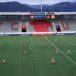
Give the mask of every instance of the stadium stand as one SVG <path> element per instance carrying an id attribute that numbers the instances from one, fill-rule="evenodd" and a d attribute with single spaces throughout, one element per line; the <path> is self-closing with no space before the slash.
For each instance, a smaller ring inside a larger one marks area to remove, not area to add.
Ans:
<path id="1" fill-rule="evenodd" d="M 54 31 L 57 32 L 61 32 L 62 30 L 62 29 L 61 25 L 59 21 L 56 21 L 52 23 L 54 24 L 53 28 L 54 26 Z"/>
<path id="2" fill-rule="evenodd" d="M 10 21 L 3 21 L 2 25 L 1 23 L 0 26 L 0 32 L 19 32 L 20 31 L 19 28 L 18 24 L 20 23 L 14 24 L 14 22 Z M 14 27 L 14 25 L 15 25 L 15 26 Z"/>
<path id="3" fill-rule="evenodd" d="M 23 21 L 20 21 L 18 22 L 18 21 L 0 21 L 0 32 L 22 32 L 22 25 L 25 25 L 26 26 L 26 31 L 25 32 L 57 32 L 57 25 L 60 28 L 60 31 L 58 31 L 58 32 L 66 32 L 67 31 L 67 32 L 70 32 L 70 31 L 76 31 L 76 22 L 75 21 L 55 21 L 53 22 L 53 21 L 52 22 L 31 22 L 29 21 L 29 22 L 25 21 L 24 22 Z"/>
<path id="4" fill-rule="evenodd" d="M 13 23 L 12 21 L 11 28 L 13 30 L 18 30 L 18 23 L 19 22 L 15 21 Z"/>
<path id="5" fill-rule="evenodd" d="M 69 27 L 68 22 L 61 22 L 62 28 L 65 30 L 69 30 Z"/>
<path id="6" fill-rule="evenodd" d="M 27 32 L 35 32 L 34 27 L 29 23 L 31 22 L 28 23 Z"/>
<path id="7" fill-rule="evenodd" d="M 48 26 L 46 25 L 35 25 L 34 28 L 36 32 L 48 32 Z"/>
<path id="8" fill-rule="evenodd" d="M 1 22 L 0 20 L 0 29 L 3 24 L 2 20 Z"/>
<path id="9" fill-rule="evenodd" d="M 43 21 L 38 20 L 40 21 L 34 21 L 30 22 L 30 24 L 33 28 L 34 27 L 35 32 L 52 32 L 53 30 L 52 22 L 46 21 L 41 20 Z"/>
<path id="10" fill-rule="evenodd" d="M 74 21 L 61 21 L 60 23 L 63 30 L 61 30 L 66 32 L 67 31 L 76 31 L 76 22 Z"/>
<path id="11" fill-rule="evenodd" d="M 69 29 L 68 31 L 76 31 L 76 22 L 74 21 L 70 21 L 69 23 L 68 21 Z"/>

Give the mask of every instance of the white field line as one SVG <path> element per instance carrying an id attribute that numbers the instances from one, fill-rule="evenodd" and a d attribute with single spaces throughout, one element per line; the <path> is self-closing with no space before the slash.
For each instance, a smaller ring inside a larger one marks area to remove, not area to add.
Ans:
<path id="1" fill-rule="evenodd" d="M 32 40 L 30 37 L 30 41 L 31 43 L 29 47 L 30 50 L 41 53 L 49 53 L 47 54 L 52 53 L 57 53 L 55 52 L 45 52 L 37 50 L 32 48 L 34 46 L 39 44 L 34 44 L 31 42 Z M 60 53 L 61 53 L 61 52 L 60 51 Z"/>
<path id="2" fill-rule="evenodd" d="M 34 44 L 31 42 L 32 40 L 30 37 L 30 41 L 31 43 L 29 47 L 30 50 L 40 53 L 45 53 L 50 54 L 48 53 L 52 54 L 50 53 L 57 53 L 55 52 L 45 52 L 37 50 L 32 48 L 34 46 L 39 44 Z M 72 52 L 76 52 L 76 51 L 72 51 Z M 68 52 L 63 52 L 65 53 L 66 53 Z M 61 53 L 62 53 L 62 52 L 58 52 Z"/>
<path id="3" fill-rule="evenodd" d="M 76 46 L 76 44 L 72 42 L 73 43 L 69 42 L 71 43 L 66 43 L 58 42 L 58 44 L 63 44 L 63 45 L 67 44 L 68 45 L 72 45 Z M 70 51 L 72 52 L 76 52 L 76 51 Z M 66 53 L 65 51 L 64 53 Z"/>
<path id="4" fill-rule="evenodd" d="M 68 56 L 61 50 L 53 43 L 46 37 L 44 38 L 51 44 L 57 48 L 58 48 L 61 53 L 66 57 L 74 64 L 76 65 L 76 62 L 74 61 Z"/>
<path id="5" fill-rule="evenodd" d="M 55 52 L 47 52 L 39 51 L 35 49 L 31 48 L 35 45 L 38 45 L 36 44 L 31 43 L 29 47 L 29 49 L 35 51 L 35 52 L 39 52 L 40 54 L 40 52 L 45 53 L 57 53 Z M 76 52 L 76 51 L 72 51 L 72 52 Z M 68 52 L 64 52 L 62 53 L 66 53 Z M 31 37 L 30 39 L 32 40 Z M 63 52 L 58 52 L 61 53 Z M 65 44 L 65 43 L 64 42 L 64 44 Z"/>
<path id="6" fill-rule="evenodd" d="M 45 52 L 34 49 L 32 47 L 36 45 L 37 44 L 31 44 L 29 47 L 29 49 L 35 51 L 35 52 L 44 53 L 57 53 L 55 52 Z M 60 51 L 60 53 L 61 53 L 61 52 Z"/>

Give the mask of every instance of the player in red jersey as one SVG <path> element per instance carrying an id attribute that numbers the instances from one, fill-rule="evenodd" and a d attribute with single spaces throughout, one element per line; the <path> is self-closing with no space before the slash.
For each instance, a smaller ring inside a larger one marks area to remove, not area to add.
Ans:
<path id="1" fill-rule="evenodd" d="M 56 52 L 58 55 L 58 50 L 60 49 L 56 48 Z"/>

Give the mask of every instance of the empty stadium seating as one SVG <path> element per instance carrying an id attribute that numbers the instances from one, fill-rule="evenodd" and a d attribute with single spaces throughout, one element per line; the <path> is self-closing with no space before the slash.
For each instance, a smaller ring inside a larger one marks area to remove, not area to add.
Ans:
<path id="1" fill-rule="evenodd" d="M 48 32 L 48 26 L 46 25 L 35 25 L 34 28 L 36 32 Z"/>
<path id="2" fill-rule="evenodd" d="M 22 25 L 26 25 L 26 32 L 57 32 L 57 31 L 56 25 L 59 25 L 61 29 L 60 33 L 61 32 L 68 31 L 76 31 L 76 21 L 52 21 L 54 22 L 42 21 L 43 22 L 39 21 L 31 21 L 33 22 L 27 21 L 22 22 L 24 21 L 0 21 L 0 32 L 22 32 Z"/>
<path id="3" fill-rule="evenodd" d="M 41 21 L 37 20 L 39 21 L 34 21 L 30 22 L 30 24 L 33 28 L 34 27 L 35 32 L 49 32 L 51 27 L 52 27 L 52 22 L 41 20 L 43 21 Z M 49 28 L 49 29 L 48 30 L 48 28 Z"/>
<path id="4" fill-rule="evenodd" d="M 11 29 L 14 30 L 18 30 L 18 23 L 19 22 L 15 21 L 11 23 Z"/>
<path id="5" fill-rule="evenodd" d="M 27 22 L 26 26 L 27 24 L 26 28 L 27 26 L 27 32 L 34 32 L 34 27 L 29 23 L 31 22 Z"/>
<path id="6" fill-rule="evenodd" d="M 69 28 L 68 22 L 61 22 L 62 26 L 64 30 L 68 30 Z"/>
<path id="7" fill-rule="evenodd" d="M 4 22 L 0 23 L 0 32 L 19 32 L 19 26 L 15 26 L 13 25 L 17 25 L 19 24 L 14 24 L 13 21 L 2 21 Z"/>
<path id="8" fill-rule="evenodd" d="M 76 25 L 75 21 L 63 21 L 59 22 L 61 23 L 63 31 L 76 31 Z"/>
<path id="9" fill-rule="evenodd" d="M 67 31 L 76 31 L 76 22 L 74 21 L 70 21 L 69 23 L 68 21 L 69 30 Z"/>

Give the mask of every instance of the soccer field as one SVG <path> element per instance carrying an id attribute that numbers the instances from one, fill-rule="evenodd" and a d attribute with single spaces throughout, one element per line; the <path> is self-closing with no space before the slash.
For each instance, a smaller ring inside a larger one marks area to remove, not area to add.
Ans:
<path id="1" fill-rule="evenodd" d="M 72 36 L 4 36 L 6 37 L 2 36 L 0 37 L 0 76 L 76 76 L 76 36 L 70 35 Z M 51 62 L 53 56 L 55 59 L 55 64 L 52 64 Z M 4 59 L 6 59 L 6 63 L 1 63 L 1 61 Z M 69 48 L 72 54 L 67 54 L 67 51 L 69 50 Z M 58 48 L 58 55 L 56 52 L 56 48 Z"/>

